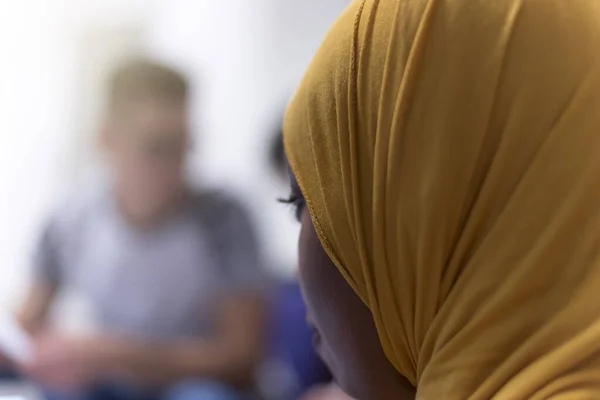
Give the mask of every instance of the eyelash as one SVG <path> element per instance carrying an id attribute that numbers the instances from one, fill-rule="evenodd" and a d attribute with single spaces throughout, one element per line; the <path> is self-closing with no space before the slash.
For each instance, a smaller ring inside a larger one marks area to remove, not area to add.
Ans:
<path id="1" fill-rule="evenodd" d="M 303 210 L 305 205 L 305 201 L 303 197 L 295 194 L 291 194 L 288 198 L 281 198 L 277 200 L 281 203 L 290 205 L 293 208 L 296 218 L 300 223 Z"/>

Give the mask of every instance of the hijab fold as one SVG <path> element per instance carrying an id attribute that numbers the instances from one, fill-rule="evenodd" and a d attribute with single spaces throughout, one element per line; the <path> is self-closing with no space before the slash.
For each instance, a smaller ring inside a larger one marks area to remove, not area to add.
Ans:
<path id="1" fill-rule="evenodd" d="M 418 399 L 501 399 L 600 398 L 600 137 L 600 0 L 367 0 L 353 2 L 332 28 L 311 65 L 287 113 L 284 130 L 288 159 L 304 194 L 322 245 L 353 289 L 372 312 L 385 353 L 395 368 L 418 388 Z"/>

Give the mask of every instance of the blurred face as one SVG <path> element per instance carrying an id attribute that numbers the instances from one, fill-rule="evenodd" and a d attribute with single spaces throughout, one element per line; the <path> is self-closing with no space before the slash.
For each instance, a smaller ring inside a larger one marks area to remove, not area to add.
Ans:
<path id="1" fill-rule="evenodd" d="M 324 250 L 318 238 L 310 215 L 305 205 L 303 196 L 296 182 L 292 178 L 292 193 L 289 201 L 297 207 L 297 215 L 301 224 L 301 231 L 299 243 L 299 275 L 304 297 L 309 311 L 308 320 L 315 330 L 314 342 L 316 350 L 330 369 L 339 385 L 351 396 L 360 400 L 378 399 L 376 400 L 414 398 L 415 391 L 407 380 L 399 374 L 386 358 L 381 347 L 375 325 L 370 311 L 350 287 Z"/>
<path id="2" fill-rule="evenodd" d="M 143 222 L 150 222 L 160 216 L 181 196 L 185 189 L 184 180 L 184 163 L 188 145 L 187 118 L 185 105 L 149 99 L 131 105 L 114 117 L 110 123 L 106 135 L 109 160 L 117 181 L 118 194 L 121 205 L 129 216 Z"/>

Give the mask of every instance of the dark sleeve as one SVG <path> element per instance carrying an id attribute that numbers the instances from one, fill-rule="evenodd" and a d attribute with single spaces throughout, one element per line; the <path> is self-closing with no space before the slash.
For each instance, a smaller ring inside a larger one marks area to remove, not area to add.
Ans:
<path id="1" fill-rule="evenodd" d="M 58 245 L 59 237 L 59 233 L 54 222 L 50 222 L 44 227 L 34 248 L 32 261 L 33 277 L 36 282 L 51 285 L 60 285 L 61 275 L 59 261 L 59 250 Z"/>
<path id="2" fill-rule="evenodd" d="M 219 256 L 224 285 L 226 289 L 235 291 L 262 290 L 268 286 L 268 280 L 259 250 L 258 239 L 255 228 L 247 211 L 235 201 L 228 199 L 223 202 L 220 207 L 220 219 L 217 223 L 218 229 Z"/>

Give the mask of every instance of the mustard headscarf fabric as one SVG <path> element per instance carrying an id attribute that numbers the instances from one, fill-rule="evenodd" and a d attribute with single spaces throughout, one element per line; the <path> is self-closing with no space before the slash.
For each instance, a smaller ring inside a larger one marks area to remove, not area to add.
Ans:
<path id="1" fill-rule="evenodd" d="M 287 155 L 307 201 L 320 241 L 347 281 L 371 310 L 387 357 L 417 388 L 418 399 L 493 399 L 600 398 L 600 0 L 365 0 L 352 3 L 331 30 L 310 67 L 288 111 L 284 126 Z"/>

